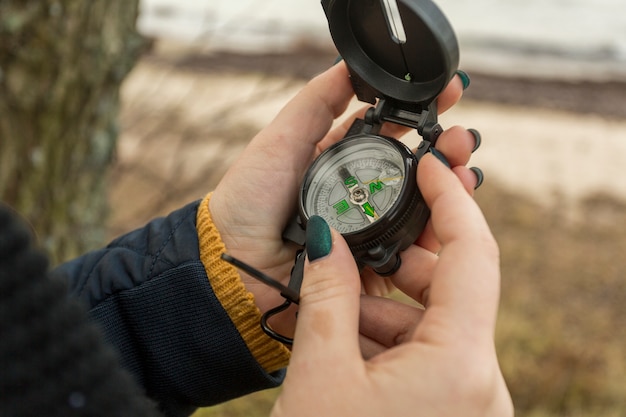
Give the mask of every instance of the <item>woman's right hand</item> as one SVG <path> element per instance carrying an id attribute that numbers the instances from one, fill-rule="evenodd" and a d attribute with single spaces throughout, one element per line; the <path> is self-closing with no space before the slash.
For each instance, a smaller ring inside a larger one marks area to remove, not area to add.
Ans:
<path id="1" fill-rule="evenodd" d="M 422 265 L 404 261 L 402 290 L 425 306 L 424 310 L 382 298 L 369 306 L 371 315 L 384 315 L 394 331 L 380 336 L 394 346 L 368 360 L 360 355 L 359 332 L 368 322 L 363 320 L 363 298 L 359 272 L 345 240 L 319 217 L 307 229 L 307 244 L 309 259 L 306 264 L 293 352 L 283 389 L 271 416 L 357 416 L 362 417 L 401 416 L 421 416 L 506 417 L 514 415 L 511 399 L 500 370 L 494 345 L 494 333 L 499 296 L 499 254 L 497 245 L 481 212 L 456 175 L 430 154 L 421 159 L 418 172 L 420 188 L 432 212 L 433 233 L 441 245 L 439 256 L 422 256 L 417 246 L 410 255 Z M 403 326 L 405 331 L 397 332 L 397 328 Z"/>

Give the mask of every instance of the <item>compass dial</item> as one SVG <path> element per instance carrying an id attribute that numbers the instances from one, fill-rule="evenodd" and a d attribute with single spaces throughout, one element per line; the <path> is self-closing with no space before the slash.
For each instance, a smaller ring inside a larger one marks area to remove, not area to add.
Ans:
<path id="1" fill-rule="evenodd" d="M 381 137 L 362 136 L 342 141 L 322 154 L 311 168 L 305 180 L 301 202 L 306 216 L 317 215 L 322 217 L 334 228 L 343 234 L 358 232 L 374 224 L 392 208 L 402 194 L 406 176 L 405 159 L 396 145 Z"/>

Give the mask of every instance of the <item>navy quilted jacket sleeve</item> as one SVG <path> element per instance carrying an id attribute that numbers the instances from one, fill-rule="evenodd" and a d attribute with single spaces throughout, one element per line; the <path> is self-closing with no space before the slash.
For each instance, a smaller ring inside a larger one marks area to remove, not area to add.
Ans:
<path id="1" fill-rule="evenodd" d="M 269 375 L 255 360 L 234 325 L 216 297 L 199 256 L 196 217 L 197 201 L 165 217 L 154 220 L 141 229 L 129 233 L 111 242 L 106 248 L 92 252 L 56 268 L 53 275 L 68 281 L 70 295 L 86 303 L 91 318 L 102 328 L 106 338 L 119 352 L 123 366 L 131 372 L 152 398 L 156 400 L 167 415 L 176 416 L 190 415 L 197 407 L 215 404 L 252 392 L 276 386 L 283 380 L 284 370 Z"/>

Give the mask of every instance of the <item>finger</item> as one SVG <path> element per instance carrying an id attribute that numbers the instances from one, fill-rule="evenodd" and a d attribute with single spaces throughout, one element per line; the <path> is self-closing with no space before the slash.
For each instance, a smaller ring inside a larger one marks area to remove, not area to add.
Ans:
<path id="1" fill-rule="evenodd" d="M 358 333 L 360 286 L 359 273 L 353 257 L 343 237 L 337 232 L 330 230 L 326 222 L 320 216 L 314 216 L 308 221 L 306 244 L 309 258 L 305 264 L 304 278 L 301 290 L 300 306 L 293 348 L 293 360 L 309 360 L 313 358 L 320 359 L 329 357 L 350 360 L 360 356 L 358 341 Z"/>
<path id="2" fill-rule="evenodd" d="M 461 98 L 463 94 L 464 88 L 464 84 L 458 72 L 452 79 L 443 91 L 438 97 L 437 101 L 438 113 L 442 114 L 456 104 Z"/>
<path id="3" fill-rule="evenodd" d="M 382 277 L 372 270 L 370 267 L 362 269 L 361 273 L 362 293 L 367 295 L 383 297 L 387 295 L 396 288 L 388 277 Z"/>
<path id="4" fill-rule="evenodd" d="M 434 253 L 424 248 L 417 245 L 412 245 L 400 254 L 402 260 L 401 267 L 390 278 L 397 289 L 414 300 L 423 305 L 426 303 L 428 289 L 430 285 L 433 271 L 438 261 L 438 256 Z"/>
<path id="5" fill-rule="evenodd" d="M 431 221 L 429 220 L 424 230 L 416 242 L 417 245 L 428 250 L 433 253 L 437 253 L 441 250 L 441 245 L 434 232 Z M 479 181 L 474 171 L 464 166 L 458 166 L 451 169 L 459 179 L 469 195 L 473 196 L 475 188 L 478 184 Z"/>
<path id="6" fill-rule="evenodd" d="M 468 168 L 464 166 L 457 166 L 452 169 L 454 173 L 461 182 L 463 186 L 469 195 L 473 196 L 475 191 L 478 186 L 482 183 L 483 179 L 478 177 L 476 173 L 473 169 L 476 168 Z"/>
<path id="7" fill-rule="evenodd" d="M 344 112 L 354 94 L 350 83 L 347 69 L 343 63 L 339 63 L 310 81 L 279 113 L 276 117 L 255 139 L 251 145 L 255 146 L 258 142 L 262 147 L 271 142 L 277 149 L 289 150 L 291 156 L 284 159 L 293 161 L 302 171 L 304 162 L 308 163 L 315 147 L 320 139 L 324 137 L 335 119 Z"/>
<path id="8" fill-rule="evenodd" d="M 367 360 L 383 352 L 389 348 L 368 337 L 361 334 L 359 334 L 359 343 L 362 357 Z"/>
<path id="9" fill-rule="evenodd" d="M 362 119 L 367 111 L 372 106 L 364 106 L 345 119 L 328 133 L 324 139 L 320 142 L 319 147 L 320 152 L 337 142 L 346 136 L 355 119 Z M 394 123 L 384 123 L 381 129 L 380 135 L 391 137 L 399 139 L 405 134 L 409 132 L 413 129 Z"/>
<path id="10" fill-rule="evenodd" d="M 359 118 L 363 118 L 365 113 L 371 106 L 364 106 L 346 118 L 339 124 L 330 131 L 319 144 L 319 152 L 324 150 L 333 144 L 344 138 L 352 125 L 355 119 Z"/>
<path id="11" fill-rule="evenodd" d="M 419 185 L 423 195 L 431 210 L 431 217 L 434 233 L 442 245 L 439 260 L 433 272 L 433 279 L 431 283 L 427 309 L 417 333 L 417 338 L 435 340 L 446 336 L 456 338 L 461 334 L 476 341 L 492 342 L 499 294 L 499 258 L 498 247 L 478 206 L 467 192 L 455 174 L 431 155 L 426 155 L 421 161 L 418 170 L 427 181 L 420 180 Z"/>
<path id="12" fill-rule="evenodd" d="M 466 165 L 470 158 L 473 150 L 476 144 L 476 138 L 471 132 L 464 128 L 459 126 L 454 126 L 444 131 L 437 140 L 436 147 L 437 150 L 444 154 L 451 167 Z"/>
<path id="13" fill-rule="evenodd" d="M 361 304 L 360 325 L 359 330 L 361 334 L 381 345 L 389 348 L 402 343 L 407 340 L 423 314 L 423 310 L 391 299 L 379 297 L 367 296 L 361 296 Z"/>
<path id="14" fill-rule="evenodd" d="M 420 296 L 420 290 L 412 288 L 415 283 L 418 287 L 421 281 L 419 277 L 430 273 L 430 263 L 436 262 L 437 258 L 434 252 L 414 244 L 401 253 L 402 260 L 400 269 L 390 276 L 382 277 L 369 267 L 364 268 L 361 272 L 362 294 L 371 296 L 384 297 L 389 295 L 396 289 L 398 289 L 419 303 L 424 303 Z M 402 278 L 406 277 L 406 281 Z"/>

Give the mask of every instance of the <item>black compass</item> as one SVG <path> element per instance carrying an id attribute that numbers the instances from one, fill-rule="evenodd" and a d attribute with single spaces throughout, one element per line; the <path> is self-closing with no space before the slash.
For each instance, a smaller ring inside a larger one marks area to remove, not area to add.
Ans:
<path id="1" fill-rule="evenodd" d="M 398 251 L 404 249 L 414 241 L 428 219 L 428 210 L 422 200 L 416 182 L 417 157 L 404 145 L 393 139 L 374 135 L 358 134 L 341 141 L 322 154 L 309 169 L 300 192 L 300 214 L 304 220 L 315 214 L 323 217 L 330 226 L 342 233 L 357 260 L 363 265 L 370 265 L 381 275 L 393 274 L 399 265 Z"/>
<path id="2" fill-rule="evenodd" d="M 439 8 L 431 0 L 321 0 L 333 40 L 349 70 L 351 83 L 358 99 L 373 105 L 362 119 L 357 119 L 344 138 L 324 151 L 313 163 L 304 176 L 299 195 L 297 219 L 285 230 L 284 237 L 304 247 L 298 253 L 288 287 L 229 257 L 225 259 L 280 290 L 287 302 L 265 314 L 262 324 L 265 331 L 273 337 L 286 343 L 291 340 L 273 332 L 267 324 L 267 318 L 284 310 L 290 303 L 297 303 L 305 256 L 304 233 L 309 218 L 317 214 L 343 235 L 360 267 L 370 267 L 381 276 L 392 275 L 401 266 L 401 252 L 414 242 L 422 232 L 430 215 L 416 182 L 417 167 L 421 157 L 433 147 L 442 130 L 437 120 L 436 98 L 456 73 L 459 59 L 458 45 L 453 29 Z M 415 153 L 394 138 L 382 135 L 381 130 L 385 122 L 414 128 L 423 138 Z"/>
<path id="3" fill-rule="evenodd" d="M 344 139 L 328 149 L 319 156 L 305 175 L 300 193 L 299 210 L 301 224 L 306 228 L 307 219 L 313 215 L 319 215 L 344 236 L 360 266 L 370 266 L 381 275 L 393 274 L 400 266 L 400 253 L 416 240 L 428 220 L 429 211 L 416 184 L 417 165 L 421 156 L 433 146 L 442 130 L 437 121 L 436 98 L 454 75 L 458 62 L 458 46 L 453 30 L 443 14 L 430 0 L 322 0 L 334 42 L 349 68 L 353 87 L 359 99 L 377 105 L 370 109 L 363 120 L 357 120 Z M 383 123 L 396 123 L 417 129 L 424 139 L 415 154 L 396 139 L 379 135 Z"/>

